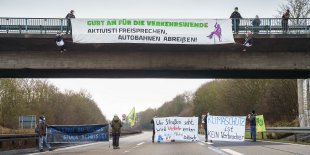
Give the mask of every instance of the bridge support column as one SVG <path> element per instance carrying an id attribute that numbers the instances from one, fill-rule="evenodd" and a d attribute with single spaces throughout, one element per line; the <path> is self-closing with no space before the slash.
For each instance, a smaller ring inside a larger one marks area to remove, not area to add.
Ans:
<path id="1" fill-rule="evenodd" d="M 310 121 L 309 117 L 310 111 L 310 102 L 309 104 L 310 98 L 310 92 L 309 94 L 310 87 L 309 83 L 310 85 L 309 79 L 299 79 L 297 80 L 298 92 L 298 97 L 299 113 L 299 117 L 300 127 L 310 127 Z"/>

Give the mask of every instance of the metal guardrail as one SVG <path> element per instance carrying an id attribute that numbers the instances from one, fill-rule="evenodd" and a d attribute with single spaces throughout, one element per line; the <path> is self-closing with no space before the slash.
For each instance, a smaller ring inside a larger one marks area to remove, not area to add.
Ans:
<path id="1" fill-rule="evenodd" d="M 68 33 L 66 32 L 70 29 L 68 20 L 64 18 L 18 18 L 0 17 L 0 33 L 13 33 L 44 34 L 55 34 L 58 32 Z M 282 24 L 283 18 L 244 18 L 242 19 L 232 19 L 232 27 L 233 33 L 246 33 L 250 31 L 253 33 L 264 34 L 279 34 L 284 33 L 285 25 Z M 291 34 L 310 34 L 310 18 L 288 18 L 287 30 L 288 29 L 286 33 Z"/>
<path id="2" fill-rule="evenodd" d="M 36 145 L 38 145 L 39 134 L 38 133 L 35 133 L 31 134 L 0 134 L 0 148 L 1 150 L 3 146 L 3 142 L 12 142 L 12 145 L 14 145 L 14 142 L 17 141 L 24 141 L 24 142 L 27 146 L 27 141 L 30 140 L 34 140 L 36 141 Z M 123 131 L 122 130 L 121 136 L 135 134 L 141 133 L 143 132 L 139 130 L 125 131 L 127 130 Z M 110 131 L 110 137 L 112 137 L 112 133 Z"/>
<path id="3" fill-rule="evenodd" d="M 58 32 L 62 32 L 66 33 L 71 28 L 69 24 L 67 19 L 59 18 L 6 18 L 0 17 L 0 33 L 15 33 L 42 34 L 55 34 Z"/>
<path id="4" fill-rule="evenodd" d="M 282 133 L 296 133 L 294 134 L 301 133 L 309 133 L 310 135 L 310 127 L 266 127 L 266 132 Z M 247 132 L 251 132 L 251 129 L 250 128 L 246 128 L 245 131 Z"/>
<path id="5" fill-rule="evenodd" d="M 246 33 L 250 31 L 250 32 L 260 34 L 280 34 L 284 33 L 291 34 L 306 34 L 310 33 L 310 18 L 291 18 L 287 20 L 287 24 L 283 23 L 284 19 L 280 18 L 243 18 L 241 19 L 232 19 L 233 26 L 232 27 L 234 33 Z M 238 24 L 239 26 L 239 32 L 238 29 Z"/>
<path id="6" fill-rule="evenodd" d="M 276 137 L 274 138 L 278 139 L 277 133 L 293 133 L 294 135 L 294 141 L 297 142 L 297 135 L 295 134 L 302 133 L 310 134 L 310 127 L 266 127 L 266 131 L 264 132 L 262 132 L 262 140 L 264 137 L 264 133 L 276 133 Z M 205 134 L 205 131 L 203 130 L 199 130 L 198 134 Z M 249 128 L 245 128 L 245 132 L 251 132 L 251 129 Z M 251 134 L 251 138 L 252 140 L 252 136 Z"/>

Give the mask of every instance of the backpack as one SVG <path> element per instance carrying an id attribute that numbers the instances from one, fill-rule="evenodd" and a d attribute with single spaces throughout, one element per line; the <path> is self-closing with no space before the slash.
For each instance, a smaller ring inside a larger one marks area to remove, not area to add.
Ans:
<path id="1" fill-rule="evenodd" d="M 37 133 L 39 133 L 38 126 L 38 122 L 35 129 L 36 134 Z"/>

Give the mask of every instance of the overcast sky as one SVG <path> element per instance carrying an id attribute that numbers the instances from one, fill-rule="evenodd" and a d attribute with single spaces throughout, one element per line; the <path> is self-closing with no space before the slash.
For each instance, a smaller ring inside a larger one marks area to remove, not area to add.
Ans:
<path id="1" fill-rule="evenodd" d="M 120 118 L 122 114 L 128 115 L 134 106 L 137 112 L 145 110 L 149 107 L 156 108 L 163 104 L 164 102 L 172 100 L 177 94 L 180 94 L 186 91 L 195 91 L 202 84 L 212 80 L 208 79 L 49 79 L 52 83 L 58 87 L 63 91 L 67 89 L 78 91 L 82 88 L 85 89 L 92 94 L 93 98 L 96 102 L 104 114 L 111 120 L 114 114 L 118 114 Z"/>
<path id="2" fill-rule="evenodd" d="M 258 15 L 262 18 L 272 18 L 277 12 L 278 4 L 285 3 L 287 0 L 69 0 L 0 0 L 0 17 L 17 17 L 40 18 L 64 18 L 69 11 L 73 9 L 77 18 L 142 18 L 146 19 L 151 18 L 175 18 L 179 19 L 184 18 L 228 18 L 236 6 L 239 7 L 239 11 L 244 18 L 253 18 Z M 114 114 L 128 114 L 135 105 L 137 112 L 144 110 L 149 107 L 158 107 L 165 102 L 173 99 L 177 94 L 181 94 L 185 91 L 194 91 L 203 83 L 210 81 L 210 79 L 50 79 L 51 82 L 62 90 L 68 89 L 78 91 L 81 89 L 85 89 L 92 94 L 94 99 L 108 119 L 112 119 Z"/>
<path id="3" fill-rule="evenodd" d="M 0 17 L 22 17 L 45 18 L 57 18 L 61 17 L 64 18 L 69 11 L 73 9 L 77 18 L 157 18 L 229 18 L 230 14 L 233 12 L 235 7 L 239 7 L 239 11 L 244 18 L 254 18 L 257 14 L 262 18 L 270 18 L 277 14 L 276 10 L 279 4 L 286 2 L 286 0 L 51 0 L 0 0 Z"/>

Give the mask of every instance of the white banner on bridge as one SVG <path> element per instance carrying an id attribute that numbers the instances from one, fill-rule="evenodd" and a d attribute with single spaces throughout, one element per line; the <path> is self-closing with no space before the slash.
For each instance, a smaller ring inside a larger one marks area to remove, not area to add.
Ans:
<path id="1" fill-rule="evenodd" d="M 198 132 L 198 117 L 164 117 L 160 118 L 154 118 L 155 128 L 155 134 L 154 141 L 160 141 L 179 140 L 188 140 L 192 141 L 192 140 L 196 141 L 197 140 Z"/>
<path id="2" fill-rule="evenodd" d="M 74 43 L 137 43 L 160 44 L 221 44 L 234 43 L 231 20 L 229 19 L 71 19 L 73 34 L 72 33 Z"/>
<path id="3" fill-rule="evenodd" d="M 245 135 L 245 129 L 246 117 L 242 117 L 222 116 L 208 116 L 207 123 L 208 135 L 208 139 L 212 140 L 229 141 L 244 141 Z"/>

